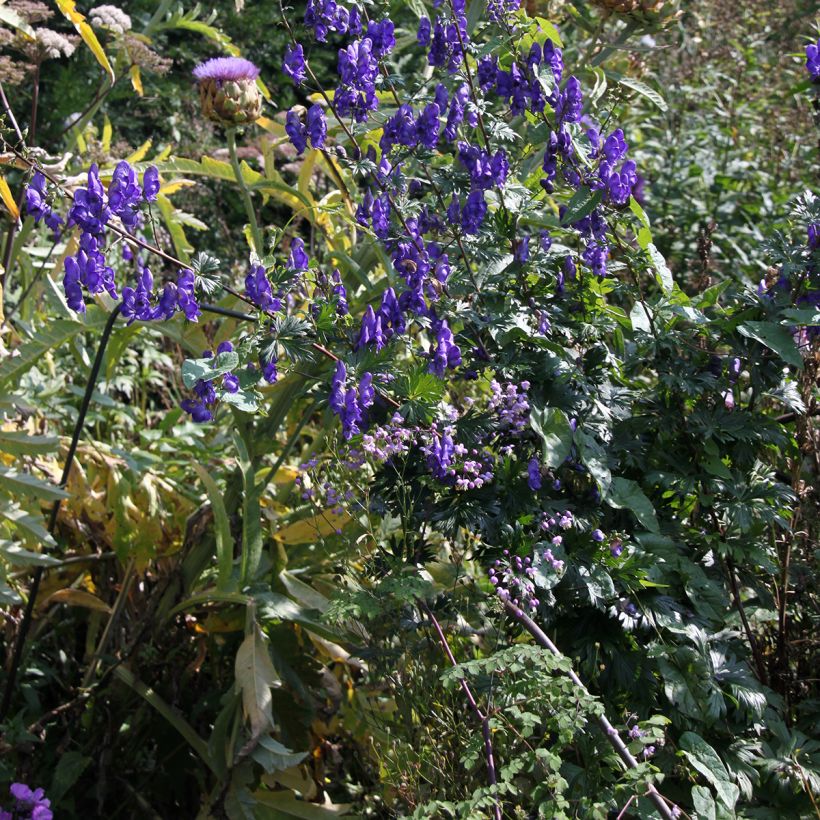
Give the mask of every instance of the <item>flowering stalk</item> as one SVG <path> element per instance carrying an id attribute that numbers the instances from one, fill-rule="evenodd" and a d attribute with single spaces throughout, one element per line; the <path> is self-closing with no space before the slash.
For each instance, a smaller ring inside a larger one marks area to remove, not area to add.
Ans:
<path id="1" fill-rule="evenodd" d="M 236 148 L 236 129 L 230 126 L 226 131 L 231 164 L 238 183 L 249 222 L 255 251 L 260 258 L 264 255 L 264 243 L 257 219 L 250 192 L 242 174 Z"/>
<path id="2" fill-rule="evenodd" d="M 562 654 L 555 645 L 537 624 L 516 605 L 508 600 L 504 600 L 505 610 L 520 623 L 533 637 L 538 645 L 546 649 L 558 658 L 563 658 Z M 607 739 L 626 766 L 632 769 L 638 768 L 639 764 L 605 714 L 601 713 L 598 717 L 598 721 Z M 655 806 L 658 812 L 664 820 L 673 820 L 676 816 L 666 800 L 657 790 L 651 782 L 647 787 L 647 796 Z M 589 697 L 587 688 L 572 668 L 568 668 L 567 674 L 575 686 Z"/>
<path id="3" fill-rule="evenodd" d="M 109 339 L 122 308 L 121 304 L 117 304 L 109 315 L 100 340 L 97 351 L 87 383 L 59 484 L 62 489 L 67 483 L 87 414 L 102 364 Z M 44 566 L 37 566 L 13 651 L 12 659 L 0 709 L 0 722 L 5 719 L 8 711 L 32 618 L 33 612 L 44 570 Z M 47 529 L 50 534 L 54 533 L 62 500 L 57 498 L 52 508 Z"/>

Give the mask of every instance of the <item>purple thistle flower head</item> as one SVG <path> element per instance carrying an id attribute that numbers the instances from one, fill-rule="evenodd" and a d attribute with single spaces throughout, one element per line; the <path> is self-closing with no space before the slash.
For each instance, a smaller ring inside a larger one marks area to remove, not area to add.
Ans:
<path id="1" fill-rule="evenodd" d="M 217 57 L 208 60 L 196 66 L 193 71 L 193 75 L 200 83 L 211 79 L 221 83 L 230 81 L 255 80 L 259 75 L 260 69 L 247 59 L 236 57 Z"/>

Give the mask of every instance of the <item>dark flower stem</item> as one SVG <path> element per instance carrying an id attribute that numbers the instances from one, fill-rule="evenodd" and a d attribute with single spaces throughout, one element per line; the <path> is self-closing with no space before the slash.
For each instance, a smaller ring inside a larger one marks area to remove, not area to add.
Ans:
<path id="1" fill-rule="evenodd" d="M 117 304 L 110 314 L 103 330 L 85 390 L 60 481 L 59 485 L 62 489 L 67 483 L 84 426 L 86 417 L 112 331 L 121 311 L 121 305 Z M 12 659 L 0 709 L 0 722 L 4 720 L 8 712 L 28 633 L 30 629 L 33 613 L 44 570 L 43 566 L 38 566 L 35 571 L 31 587 L 21 623 L 14 646 Z M 61 499 L 57 499 L 52 507 L 48 525 L 48 532 L 53 535 L 61 505 Z"/>
<path id="2" fill-rule="evenodd" d="M 459 682 L 471 708 L 481 722 L 485 756 L 489 783 L 494 792 L 497 784 L 497 780 L 491 734 L 488 717 L 479 706 L 467 682 L 463 679 Z M 452 665 L 456 667 L 457 663 L 442 628 L 429 606 L 424 601 L 417 599 L 419 606 L 425 613 L 436 631 L 440 644 Z M 501 820 L 502 816 L 500 803 L 496 794 L 493 815 L 496 820 Z"/>
<path id="3" fill-rule="evenodd" d="M 512 603 L 507 600 L 504 605 L 507 612 L 520 623 L 533 637 L 538 645 L 546 649 L 557 657 L 562 658 L 562 654 L 555 645 L 533 620 Z M 598 716 L 598 721 L 607 739 L 626 766 L 631 769 L 637 769 L 639 764 L 607 717 L 603 713 Z M 647 787 L 647 796 L 655 806 L 658 812 L 664 820 L 673 820 L 674 816 L 666 799 L 657 790 L 651 782 Z M 566 673 L 577 688 L 588 695 L 589 691 L 571 667 Z"/>

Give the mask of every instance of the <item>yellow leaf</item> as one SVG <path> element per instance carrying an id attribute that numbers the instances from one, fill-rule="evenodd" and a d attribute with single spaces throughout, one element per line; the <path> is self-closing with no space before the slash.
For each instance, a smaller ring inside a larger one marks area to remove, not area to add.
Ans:
<path id="1" fill-rule="evenodd" d="M 12 217 L 16 221 L 20 216 L 20 212 L 10 190 L 9 186 L 4 177 L 0 176 L 0 197 Z"/>
<path id="2" fill-rule="evenodd" d="M 113 82 L 116 78 L 113 69 L 105 53 L 94 32 L 81 13 L 77 11 L 75 0 L 57 0 L 57 5 L 65 17 L 70 20 L 81 37 Z"/>
<path id="3" fill-rule="evenodd" d="M 139 67 L 136 65 L 132 65 L 129 70 L 129 75 L 131 80 L 132 86 L 138 95 L 138 96 L 142 97 L 144 93 Z"/>
<path id="4" fill-rule="evenodd" d="M 352 520 L 350 515 L 346 512 L 339 515 L 334 514 L 329 509 L 322 513 L 286 526 L 277 532 L 274 537 L 288 544 L 312 543 L 317 539 L 334 533 L 337 529 L 341 530 Z"/>
<path id="5" fill-rule="evenodd" d="M 160 193 L 166 196 L 169 196 L 175 193 L 181 189 L 187 187 L 195 186 L 196 184 L 194 181 L 185 179 L 180 179 L 168 183 L 162 184 L 160 188 Z"/>
<path id="6" fill-rule="evenodd" d="M 107 604 L 96 596 L 83 590 L 69 588 L 65 588 L 56 591 L 42 602 L 41 606 L 45 607 L 53 603 L 63 603 L 73 606 L 79 606 L 101 612 L 110 613 L 111 609 Z"/>
<path id="7" fill-rule="evenodd" d="M 102 147 L 105 152 L 110 152 L 111 141 L 113 133 L 112 125 L 108 116 L 104 114 L 104 123 L 102 137 Z"/>
<path id="8" fill-rule="evenodd" d="M 152 144 L 152 140 L 148 139 L 125 160 L 132 164 L 142 161 L 146 155 Z"/>

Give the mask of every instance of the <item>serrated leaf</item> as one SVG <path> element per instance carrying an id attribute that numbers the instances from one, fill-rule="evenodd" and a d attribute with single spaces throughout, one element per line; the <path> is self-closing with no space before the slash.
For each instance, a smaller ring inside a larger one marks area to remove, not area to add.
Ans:
<path id="1" fill-rule="evenodd" d="M 28 455 L 37 455 L 49 453 L 55 451 L 59 445 L 59 438 L 55 436 L 30 435 L 24 431 L 10 431 L 0 430 L 0 451 L 17 455 L 23 454 Z"/>
<path id="2" fill-rule="evenodd" d="M 60 563 L 59 560 L 45 554 L 25 549 L 16 542 L 6 541 L 0 541 L 0 555 L 12 565 L 25 567 L 32 566 L 52 566 Z"/>
<path id="3" fill-rule="evenodd" d="M 0 487 L 10 493 L 32 496 L 49 501 L 68 498 L 69 494 L 61 488 L 27 473 L 21 472 L 0 466 Z"/>
<path id="4" fill-rule="evenodd" d="M 257 737 L 273 728 L 274 724 L 272 710 L 272 695 L 271 690 L 279 681 L 268 651 L 267 643 L 258 626 L 254 624 L 252 631 L 245 637 L 237 652 L 235 664 L 236 683 L 242 695 L 243 711 L 250 724 L 252 737 Z"/>
<path id="5" fill-rule="evenodd" d="M 183 362 L 181 371 L 184 384 L 189 389 L 193 389 L 198 380 L 209 381 L 219 376 L 232 371 L 239 366 L 239 355 L 234 351 L 226 351 L 214 357 L 197 359 L 188 359 Z"/>

